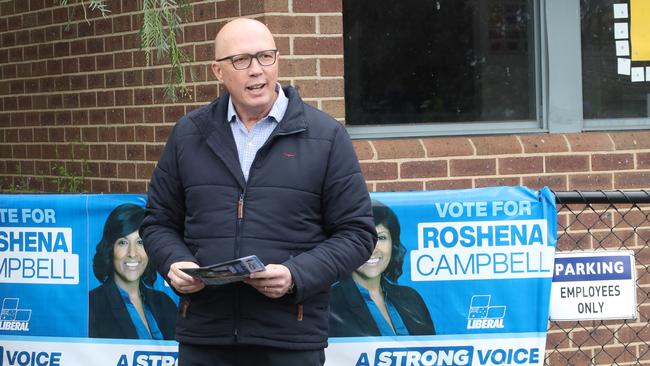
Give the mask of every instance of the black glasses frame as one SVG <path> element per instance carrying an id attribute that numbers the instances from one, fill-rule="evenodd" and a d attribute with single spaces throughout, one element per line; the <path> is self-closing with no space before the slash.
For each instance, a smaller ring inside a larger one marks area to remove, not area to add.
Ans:
<path id="1" fill-rule="evenodd" d="M 263 50 L 253 54 L 246 53 L 233 55 L 224 57 L 216 60 L 218 62 L 228 60 L 230 61 L 234 69 L 239 70 L 244 70 L 249 68 L 252 62 L 253 58 L 257 59 L 257 60 L 261 66 L 271 66 L 276 62 L 277 58 L 277 54 L 278 50 L 276 49 L 269 49 L 267 50 Z M 260 59 L 261 55 L 270 51 L 274 51 L 274 58 L 272 63 L 266 64 Z M 244 67 L 236 67 L 234 58 L 241 57 L 245 55 L 249 63 Z"/>

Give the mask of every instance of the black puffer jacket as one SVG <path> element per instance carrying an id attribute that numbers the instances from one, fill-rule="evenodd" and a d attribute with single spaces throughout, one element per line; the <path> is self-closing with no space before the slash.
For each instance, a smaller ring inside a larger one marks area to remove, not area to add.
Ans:
<path id="1" fill-rule="evenodd" d="M 319 349 L 327 346 L 329 288 L 332 283 L 350 273 L 370 256 L 376 239 L 369 197 L 352 144 L 344 128 L 336 121 L 322 112 L 302 102 L 297 92 L 291 87 L 284 89 L 289 101 L 285 116 L 264 146 L 259 150 L 251 168 L 248 183 L 244 179 L 239 163 L 236 146 L 226 117 L 228 94 L 180 119 L 173 130 L 151 179 L 148 195 L 148 212 L 141 229 L 147 253 L 162 275 L 166 275 L 172 263 L 180 261 L 194 261 L 204 266 L 256 253 L 265 264 L 283 264 L 290 269 L 295 285 L 295 293 L 278 299 L 269 299 L 244 283 L 213 287 L 181 298 L 176 337 L 179 342 L 194 344 L 253 344 L 292 349 Z M 244 216 L 238 220 L 238 206 L 242 199 Z"/>

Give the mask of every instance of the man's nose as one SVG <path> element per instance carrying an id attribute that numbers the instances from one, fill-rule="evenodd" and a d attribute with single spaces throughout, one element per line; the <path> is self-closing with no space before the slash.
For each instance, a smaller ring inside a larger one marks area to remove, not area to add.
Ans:
<path id="1" fill-rule="evenodd" d="M 263 67 L 259 62 L 256 57 L 253 57 L 251 61 L 251 64 L 248 69 L 249 74 L 258 74 L 262 72 L 262 67 Z"/>

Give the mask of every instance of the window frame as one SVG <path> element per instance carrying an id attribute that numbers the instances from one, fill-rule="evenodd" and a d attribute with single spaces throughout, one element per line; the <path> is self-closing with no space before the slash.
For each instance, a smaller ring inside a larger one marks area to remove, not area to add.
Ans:
<path id="1" fill-rule="evenodd" d="M 650 129 L 650 118 L 583 119 L 581 31 L 580 0 L 534 0 L 533 14 L 534 48 L 537 52 L 534 57 L 536 108 L 536 120 L 512 121 L 491 121 L 403 124 L 389 124 L 360 126 L 346 125 L 348 132 L 353 139 L 415 137 L 425 137 L 498 134 L 552 133 L 575 133 L 587 131 L 598 131 Z"/>

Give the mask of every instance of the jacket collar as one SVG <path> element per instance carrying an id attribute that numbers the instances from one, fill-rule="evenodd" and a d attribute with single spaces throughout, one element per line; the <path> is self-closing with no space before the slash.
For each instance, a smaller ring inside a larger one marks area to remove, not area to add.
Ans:
<path id="1" fill-rule="evenodd" d="M 206 108 L 205 112 L 194 116 L 190 119 L 199 129 L 206 140 L 208 146 L 224 163 L 230 172 L 236 179 L 242 188 L 247 185 L 240 166 L 237 150 L 231 128 L 227 119 L 228 103 L 230 95 L 226 93 L 213 102 Z M 303 102 L 295 89 L 289 86 L 282 89 L 289 100 L 284 117 L 270 136 L 269 141 L 273 139 L 276 135 L 287 135 L 301 132 L 307 130 L 307 123 L 305 117 Z"/>

